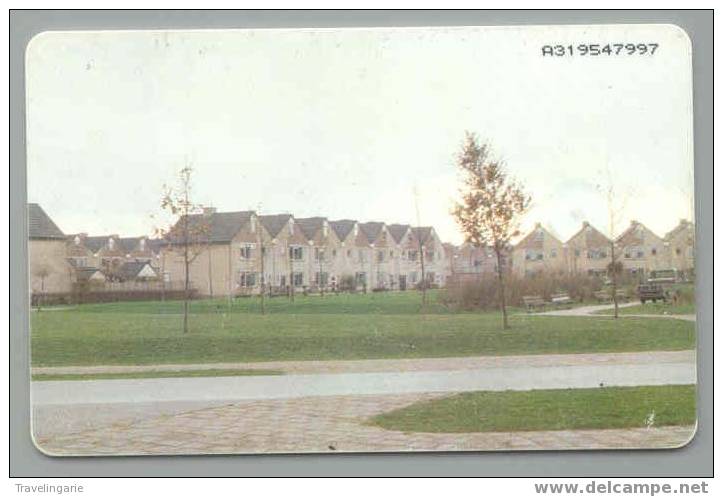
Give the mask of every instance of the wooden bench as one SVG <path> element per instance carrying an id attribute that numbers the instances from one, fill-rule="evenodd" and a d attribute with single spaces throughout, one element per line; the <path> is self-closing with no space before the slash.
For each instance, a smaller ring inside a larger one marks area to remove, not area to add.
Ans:
<path id="1" fill-rule="evenodd" d="M 556 306 L 568 306 L 573 304 L 574 302 L 566 291 L 562 293 L 554 294 L 551 295 L 551 303 Z"/>
<path id="2" fill-rule="evenodd" d="M 606 291 L 602 290 L 594 293 L 594 295 L 598 303 L 605 303 L 612 302 L 612 297 L 610 293 Z"/>
<path id="3" fill-rule="evenodd" d="M 528 313 L 532 312 L 536 309 L 540 310 L 544 309 L 546 304 L 544 300 L 541 296 L 522 296 L 523 302 Z"/>
<path id="4" fill-rule="evenodd" d="M 616 292 L 616 295 L 618 302 L 628 302 L 630 301 L 630 297 L 627 291 L 622 289 L 618 289 Z"/>

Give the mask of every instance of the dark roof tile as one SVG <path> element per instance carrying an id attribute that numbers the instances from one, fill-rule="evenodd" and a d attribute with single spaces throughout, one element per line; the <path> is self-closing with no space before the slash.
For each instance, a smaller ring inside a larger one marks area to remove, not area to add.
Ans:
<path id="1" fill-rule="evenodd" d="M 28 216 L 29 238 L 34 239 L 59 240 L 65 240 L 65 235 L 39 205 L 35 203 L 28 203 Z"/>

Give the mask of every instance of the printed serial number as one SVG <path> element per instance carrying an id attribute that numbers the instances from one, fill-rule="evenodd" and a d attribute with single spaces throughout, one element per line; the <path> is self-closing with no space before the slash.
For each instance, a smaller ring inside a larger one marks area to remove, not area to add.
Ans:
<path id="1" fill-rule="evenodd" d="M 550 56 L 552 57 L 575 56 L 602 56 L 625 55 L 654 55 L 659 45 L 658 43 L 612 43 L 608 44 L 548 45 L 541 46 L 542 57 Z"/>

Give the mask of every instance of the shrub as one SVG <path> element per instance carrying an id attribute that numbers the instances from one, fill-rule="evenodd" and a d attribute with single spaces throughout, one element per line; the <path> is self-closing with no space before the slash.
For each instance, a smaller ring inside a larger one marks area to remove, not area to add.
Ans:
<path id="1" fill-rule="evenodd" d="M 594 293 L 602 288 L 603 284 L 601 279 L 584 275 L 540 275 L 523 278 L 508 275 L 505 284 L 507 304 L 514 306 L 522 306 L 522 296 L 539 296 L 546 300 L 550 299 L 553 294 L 567 292 L 573 300 L 580 302 L 594 300 Z M 497 309 L 500 303 L 497 277 L 492 274 L 485 274 L 475 280 L 459 281 L 452 281 L 447 285 L 447 289 L 440 294 L 440 301 L 446 305 L 454 305 L 464 309 Z"/>

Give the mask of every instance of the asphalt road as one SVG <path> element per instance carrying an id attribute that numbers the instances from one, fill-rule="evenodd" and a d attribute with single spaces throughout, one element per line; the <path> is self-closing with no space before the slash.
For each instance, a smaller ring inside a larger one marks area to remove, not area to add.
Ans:
<path id="1" fill-rule="evenodd" d="M 143 403 L 201 401 L 210 402 L 261 399 L 282 399 L 319 396 L 396 394 L 430 392 L 458 392 L 480 390 L 524 390 L 562 388 L 583 388 L 604 386 L 621 386 L 675 384 L 692 384 L 696 382 L 695 362 L 687 361 L 665 363 L 627 364 L 588 364 L 584 365 L 501 367 L 446 371 L 390 372 L 328 374 L 297 374 L 278 376 L 256 376 L 132 379 L 31 382 L 31 395 L 34 406 L 53 405 Z"/>

